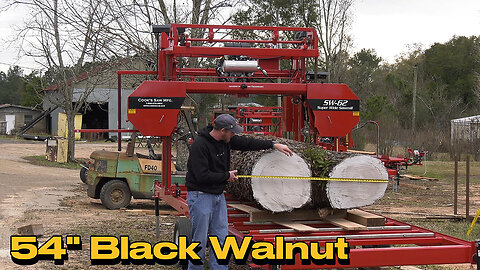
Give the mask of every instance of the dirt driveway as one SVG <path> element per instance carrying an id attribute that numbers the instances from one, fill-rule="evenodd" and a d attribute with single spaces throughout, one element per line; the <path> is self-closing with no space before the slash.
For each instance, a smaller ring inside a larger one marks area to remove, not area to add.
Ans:
<path id="1" fill-rule="evenodd" d="M 149 241 L 154 239 L 155 230 L 154 217 L 150 215 L 119 210 L 115 211 L 108 211 L 96 200 L 91 199 L 86 196 L 86 185 L 80 182 L 78 170 L 67 169 L 32 165 L 22 158 L 26 156 L 43 155 L 45 151 L 45 143 L 41 142 L 10 141 L 0 140 L 0 269 L 15 269 L 24 268 L 12 262 L 9 255 L 10 235 L 15 234 L 18 227 L 33 224 L 43 224 L 45 236 L 39 239 L 40 244 L 53 235 L 77 234 L 82 236 L 83 250 L 69 252 L 69 259 L 65 261 L 64 266 L 55 266 L 53 261 L 41 261 L 26 268 L 33 269 L 86 269 L 90 266 L 89 254 L 87 249 L 90 235 L 95 234 L 122 235 L 130 235 L 132 239 Z M 102 149 L 116 151 L 116 143 L 76 143 L 76 158 L 88 158 L 92 151 Z M 172 217 L 162 217 L 162 231 L 166 240 L 170 237 L 173 221 Z M 139 201 L 133 200 L 130 208 L 143 209 L 153 209 L 153 201 Z M 141 232 L 131 234 L 131 230 Z M 102 266 L 97 269 L 104 269 L 109 267 Z"/>

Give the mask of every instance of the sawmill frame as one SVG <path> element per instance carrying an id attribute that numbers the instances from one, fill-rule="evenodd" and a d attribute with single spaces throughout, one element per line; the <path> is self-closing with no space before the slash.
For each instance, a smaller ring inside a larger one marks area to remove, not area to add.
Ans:
<path id="1" fill-rule="evenodd" d="M 243 95 L 258 94 L 283 95 L 282 130 L 293 132 L 295 140 L 303 141 L 306 129 L 311 136 L 332 138 L 333 144 L 332 150 L 338 150 L 342 147 L 347 148 L 349 135 L 359 119 L 359 99 L 346 85 L 309 82 L 306 76 L 306 60 L 318 58 L 318 39 L 314 28 L 195 25 L 174 24 L 166 26 L 154 26 L 153 31 L 158 41 L 158 67 L 156 80 L 143 82 L 129 97 L 128 118 L 144 136 L 160 136 L 162 141 L 162 179 L 155 182 L 154 196 L 157 208 L 159 198 L 188 218 L 188 206 L 186 200 L 186 186 L 171 182 L 171 135 L 175 131 L 180 107 L 187 95 L 191 93 Z M 322 245 L 339 237 L 346 237 L 350 248 L 350 265 L 303 265 L 298 257 L 293 265 L 282 265 L 281 269 L 305 269 L 413 265 L 466 263 L 475 263 L 476 244 L 387 218 L 384 226 L 367 226 L 367 230 L 346 230 L 326 222 L 316 215 L 295 217 L 293 225 L 275 219 L 267 220 L 251 219 L 258 212 L 250 205 L 242 210 L 236 205 L 236 199 L 227 194 L 229 233 L 240 240 L 245 236 L 253 236 L 254 240 L 273 241 L 276 235 L 282 235 L 290 241 L 317 241 Z M 243 81 L 239 81 L 235 78 L 219 76 L 214 68 L 182 68 L 180 64 L 182 57 L 219 58 L 226 55 L 246 56 L 257 61 L 260 68 Z M 245 39 L 232 37 L 236 31 L 258 31 L 270 33 L 263 39 Z M 206 38 L 189 37 L 187 30 L 202 29 L 208 33 Z M 291 69 L 283 70 L 279 69 L 280 60 L 291 60 Z M 293 39 L 286 39 L 282 33 L 301 33 Z M 222 38 L 216 37 L 220 30 L 230 32 L 229 36 Z M 254 267 L 270 268 L 269 265 L 250 265 Z M 341 138 L 346 138 L 347 145 L 340 145 Z M 247 47 L 231 44 L 252 44 Z M 282 83 L 272 83 L 278 79 Z M 222 42 L 225 46 L 216 46 Z M 307 232 L 301 228 L 310 228 Z"/>

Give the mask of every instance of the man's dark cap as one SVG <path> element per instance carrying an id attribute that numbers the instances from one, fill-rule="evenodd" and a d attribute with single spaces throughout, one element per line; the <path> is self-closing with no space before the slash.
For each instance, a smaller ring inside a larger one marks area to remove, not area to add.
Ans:
<path id="1" fill-rule="evenodd" d="M 236 134 L 238 134 L 243 132 L 243 128 L 239 126 L 235 118 L 233 117 L 229 114 L 220 114 L 214 121 L 214 126 L 218 129 L 226 128 L 224 129 L 230 130 Z"/>

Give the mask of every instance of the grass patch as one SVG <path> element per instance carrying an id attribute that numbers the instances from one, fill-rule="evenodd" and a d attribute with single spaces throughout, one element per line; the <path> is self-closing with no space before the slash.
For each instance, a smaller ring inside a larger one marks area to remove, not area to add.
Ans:
<path id="1" fill-rule="evenodd" d="M 461 220 L 463 221 L 447 220 L 449 221 L 440 220 L 434 221 L 436 220 L 411 219 L 407 219 L 406 222 L 410 224 L 414 225 L 431 230 L 454 237 L 468 241 L 474 241 L 480 238 L 480 229 L 479 224 L 476 224 L 473 229 L 471 234 L 467 236 L 466 234 L 471 225 L 471 221 Z"/>
<path id="2" fill-rule="evenodd" d="M 62 168 L 73 169 L 77 170 L 82 168 L 82 166 L 78 163 L 77 162 L 59 163 L 46 160 L 45 155 L 40 155 L 38 156 L 30 156 L 24 157 L 24 159 L 35 165 L 49 167 L 57 167 Z M 81 162 L 85 162 L 81 159 L 77 159 Z"/>
<path id="3" fill-rule="evenodd" d="M 448 182 L 453 182 L 454 174 L 454 161 L 427 161 L 427 172 L 425 176 L 430 177 L 438 178 L 440 180 L 444 180 Z M 472 183 L 480 183 L 480 162 L 474 161 L 470 161 L 470 179 Z M 423 166 L 411 166 L 407 169 L 409 173 L 422 176 L 425 170 L 424 164 Z M 458 173 L 459 179 L 465 179 L 466 165 L 466 161 L 462 161 L 458 163 Z"/>
<path id="4" fill-rule="evenodd" d="M 16 136 L 12 135 L 0 135 L 0 140 L 16 141 L 19 141 L 24 140 Z"/>

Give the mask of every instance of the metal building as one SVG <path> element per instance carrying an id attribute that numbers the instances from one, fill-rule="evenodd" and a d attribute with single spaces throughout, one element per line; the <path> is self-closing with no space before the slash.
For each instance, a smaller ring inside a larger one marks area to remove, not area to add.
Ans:
<path id="1" fill-rule="evenodd" d="M 480 139 L 480 115 L 476 115 L 478 116 L 473 116 L 451 120 L 451 142 L 453 145 L 459 143 L 466 143 L 471 142 L 471 143 L 475 142 Z"/>
<path id="2" fill-rule="evenodd" d="M 15 132 L 20 130 L 26 125 L 27 125 L 40 115 L 42 114 L 42 111 L 37 109 L 32 108 L 18 105 L 4 104 L 0 106 L 0 134 L 15 134 Z M 45 133 L 47 124 L 46 119 L 44 119 L 39 122 L 32 128 L 31 132 L 36 133 Z"/>
<path id="3" fill-rule="evenodd" d="M 83 115 L 82 124 L 81 129 L 117 129 L 118 123 L 118 105 L 117 107 L 118 93 L 117 89 L 118 81 L 117 70 L 128 69 L 145 70 L 149 68 L 145 63 L 139 60 L 126 59 L 114 65 L 105 65 L 105 67 L 99 67 L 96 72 L 90 73 L 80 74 L 75 80 L 73 88 L 73 103 L 77 102 L 83 98 L 84 92 L 91 91 L 88 95 L 85 101 L 86 103 L 78 113 Z M 58 125 L 59 113 L 64 113 L 64 110 L 59 107 L 57 109 L 58 101 L 65 99 L 59 91 L 56 85 L 52 85 L 43 90 L 43 109 L 47 110 L 52 108 L 56 108 L 50 113 L 51 119 L 49 126 L 49 130 L 52 135 L 58 135 Z M 123 129 L 133 129 L 133 125 L 127 121 L 127 113 L 126 109 L 127 99 L 134 89 L 141 81 L 147 78 L 144 76 L 123 76 L 122 80 L 121 103 L 125 105 L 121 108 L 121 117 L 120 121 Z M 117 132 L 107 134 L 97 134 L 105 137 L 117 136 Z M 91 133 L 86 133 L 81 135 L 88 140 Z M 94 85 L 93 90 L 86 90 Z"/>

